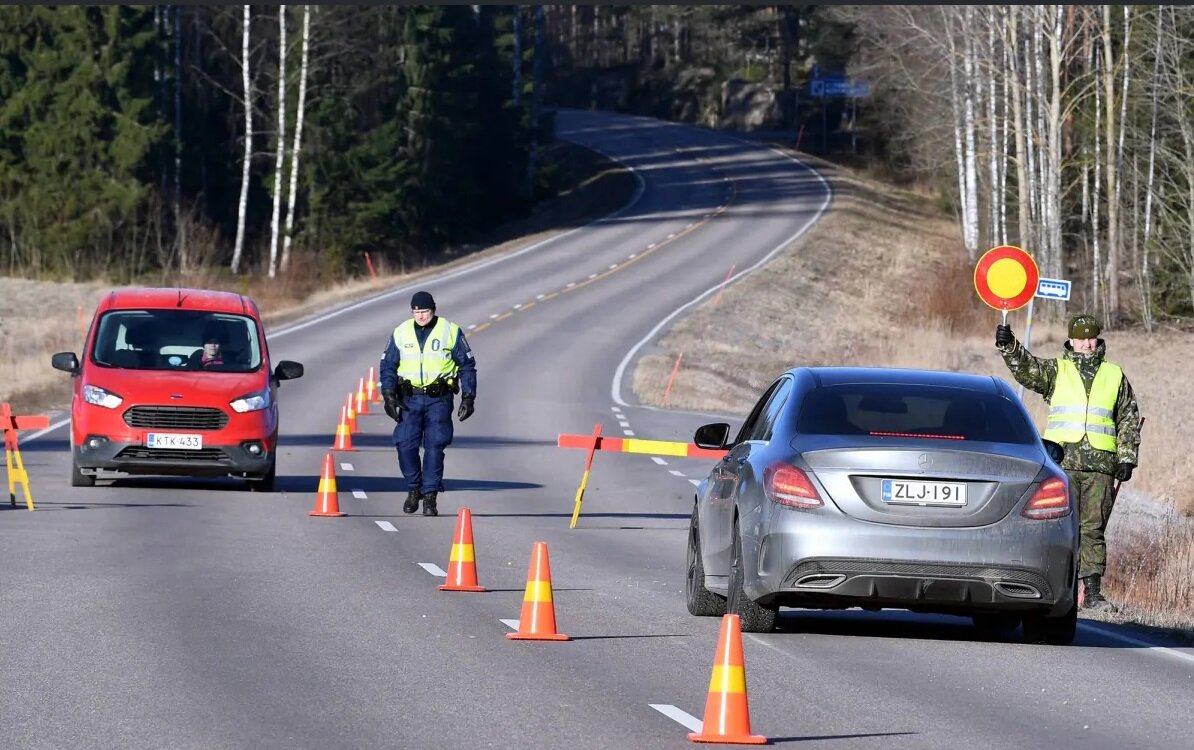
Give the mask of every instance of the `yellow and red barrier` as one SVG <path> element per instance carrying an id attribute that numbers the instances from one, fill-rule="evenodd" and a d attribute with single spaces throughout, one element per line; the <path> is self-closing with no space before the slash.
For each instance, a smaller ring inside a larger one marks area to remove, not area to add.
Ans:
<path id="1" fill-rule="evenodd" d="M 44 429 L 49 427 L 49 418 L 41 415 L 13 415 L 9 403 L 0 403 L 0 431 L 3 431 L 6 460 L 8 491 L 11 505 L 16 507 L 16 486 L 22 486 L 28 510 L 33 511 L 35 508 L 29 484 L 29 479 L 20 454 L 17 434 L 17 430 Z"/>

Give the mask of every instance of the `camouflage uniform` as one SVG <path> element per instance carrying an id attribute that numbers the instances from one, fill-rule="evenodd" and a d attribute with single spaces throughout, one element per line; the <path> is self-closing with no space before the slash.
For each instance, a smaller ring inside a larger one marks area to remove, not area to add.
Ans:
<path id="1" fill-rule="evenodd" d="M 1113 479 L 1118 464 L 1138 465 L 1141 419 L 1137 402 L 1126 374 L 1120 384 L 1113 417 L 1116 425 L 1116 449 L 1114 453 L 1097 449 L 1091 446 L 1085 435 L 1079 443 L 1063 443 L 1064 457 L 1061 466 L 1067 471 L 1078 500 L 1080 533 L 1079 577 L 1102 576 L 1106 565 L 1105 528 L 1114 504 Z M 1012 375 L 1019 383 L 1049 399 L 1052 394 L 1057 373 L 1057 359 L 1043 359 L 1034 356 L 1014 337 L 1010 344 L 998 347 Z M 1087 356 L 1074 353 L 1069 342 L 1065 342 L 1063 357 L 1074 363 L 1089 394 L 1094 377 L 1105 356 L 1105 343 L 1100 337 L 1096 350 Z"/>

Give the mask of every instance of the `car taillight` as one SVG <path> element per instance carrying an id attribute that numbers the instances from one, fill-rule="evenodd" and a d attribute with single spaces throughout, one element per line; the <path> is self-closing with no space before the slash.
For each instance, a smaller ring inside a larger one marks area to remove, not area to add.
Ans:
<path id="1" fill-rule="evenodd" d="M 1069 515 L 1071 508 L 1067 481 L 1061 478 L 1053 477 L 1041 483 L 1037 490 L 1021 512 L 1023 516 L 1036 520 L 1055 519 Z"/>
<path id="2" fill-rule="evenodd" d="M 824 503 L 805 472 L 796 467 L 786 464 L 778 464 L 767 468 L 764 472 L 764 492 L 770 500 L 778 504 L 800 508 L 820 508 Z"/>

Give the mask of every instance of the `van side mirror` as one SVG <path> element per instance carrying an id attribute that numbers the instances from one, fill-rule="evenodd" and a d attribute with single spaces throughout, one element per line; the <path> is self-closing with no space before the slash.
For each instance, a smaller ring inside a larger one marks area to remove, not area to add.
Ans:
<path id="1" fill-rule="evenodd" d="M 73 352 L 60 352 L 52 355 L 51 363 L 53 368 L 59 370 L 67 372 L 73 375 L 79 374 L 80 366 L 77 357 Z"/>
<path id="2" fill-rule="evenodd" d="M 714 423 L 701 426 L 695 431 L 694 442 L 699 448 L 718 450 L 725 448 L 729 437 L 730 425 L 726 423 Z"/>
<path id="3" fill-rule="evenodd" d="M 1060 464 L 1064 457 L 1064 449 L 1059 443 L 1049 440 L 1042 439 L 1042 442 L 1049 457 L 1056 463 Z"/>
<path id="4" fill-rule="evenodd" d="M 280 381 L 296 379 L 302 377 L 304 373 L 304 368 L 302 364 L 297 362 L 286 360 L 280 360 L 277 365 L 274 372 L 274 376 L 275 380 Z"/>

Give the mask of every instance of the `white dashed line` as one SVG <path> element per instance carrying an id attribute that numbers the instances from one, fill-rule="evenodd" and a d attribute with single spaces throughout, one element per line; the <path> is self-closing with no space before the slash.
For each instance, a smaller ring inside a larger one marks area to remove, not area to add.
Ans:
<path id="1" fill-rule="evenodd" d="M 355 489 L 352 492 L 353 498 L 363 500 L 368 499 L 367 494 L 363 490 Z"/>
<path id="2" fill-rule="evenodd" d="M 591 280 L 597 278 L 597 274 L 590 274 L 587 278 Z"/>
<path id="3" fill-rule="evenodd" d="M 520 624 L 520 619 L 511 619 L 499 618 L 502 623 L 506 625 L 513 630 L 518 631 Z"/>
<path id="4" fill-rule="evenodd" d="M 498 314 L 492 314 L 489 316 L 491 320 L 494 319 L 498 318 Z"/>
<path id="5" fill-rule="evenodd" d="M 672 239 L 677 235 L 674 233 L 672 233 L 667 236 L 667 239 Z"/>
<path id="6" fill-rule="evenodd" d="M 669 473 L 675 476 L 680 477 L 685 477 L 684 473 L 677 470 L 669 470 Z"/>
<path id="7" fill-rule="evenodd" d="M 637 253 L 633 253 L 629 255 L 628 254 L 628 259 L 633 259 L 637 257 Z"/>
<path id="8" fill-rule="evenodd" d="M 468 324 L 467 330 L 472 330 L 476 328 L 477 327 L 476 324 L 470 324 L 469 326 Z"/>
<path id="9" fill-rule="evenodd" d="M 623 419 L 619 418 L 619 425 L 624 428 L 626 428 L 630 426 L 629 422 Z"/>
<path id="10" fill-rule="evenodd" d="M 576 286 L 576 284 L 575 282 L 571 282 L 566 285 L 566 288 L 572 288 Z"/>
<path id="11" fill-rule="evenodd" d="M 703 721 L 670 704 L 648 704 L 651 708 L 659 712 L 693 732 L 701 732 L 703 728 Z"/>
<path id="12" fill-rule="evenodd" d="M 652 243 L 647 246 L 647 249 L 651 249 L 655 248 L 657 243 Z"/>
<path id="13" fill-rule="evenodd" d="M 391 532 L 396 532 L 397 528 L 392 525 L 389 521 L 378 520 L 374 522 L 384 531 Z"/>
<path id="14" fill-rule="evenodd" d="M 1159 655 L 1178 658 L 1185 660 L 1194 661 L 1194 654 L 1188 653 L 1174 649 L 1160 646 L 1150 642 L 1104 629 L 1089 622 L 1084 621 L 1079 623 L 1081 628 L 1096 632 L 1100 635 L 1125 643 L 1152 651 Z"/>
<path id="15" fill-rule="evenodd" d="M 700 485 L 700 480 L 694 479 L 690 479 L 688 480 L 694 487 Z"/>
<path id="16" fill-rule="evenodd" d="M 522 308 L 522 304 L 520 302 L 519 304 L 515 304 L 513 307 L 514 310 L 517 310 Z"/>
<path id="17" fill-rule="evenodd" d="M 544 294 L 540 294 L 536 296 L 537 301 L 538 300 L 542 300 L 544 299 L 546 295 Z"/>
<path id="18" fill-rule="evenodd" d="M 635 432 L 632 430 L 623 430 L 624 435 L 633 437 L 634 435 L 635 437 Z"/>
<path id="19" fill-rule="evenodd" d="M 418 563 L 419 566 L 434 576 L 447 578 L 447 573 L 438 566 L 432 563 Z"/>
<path id="20" fill-rule="evenodd" d="M 667 465 L 667 461 L 660 457 L 656 457 L 654 456 L 650 458 L 657 464 L 662 466 Z"/>
<path id="21" fill-rule="evenodd" d="M 341 470 L 350 472 L 355 470 L 353 464 L 345 462 L 342 462 L 340 465 Z"/>
<path id="22" fill-rule="evenodd" d="M 611 410 L 616 413 L 620 413 L 622 411 L 620 407 L 616 406 L 611 406 Z"/>

